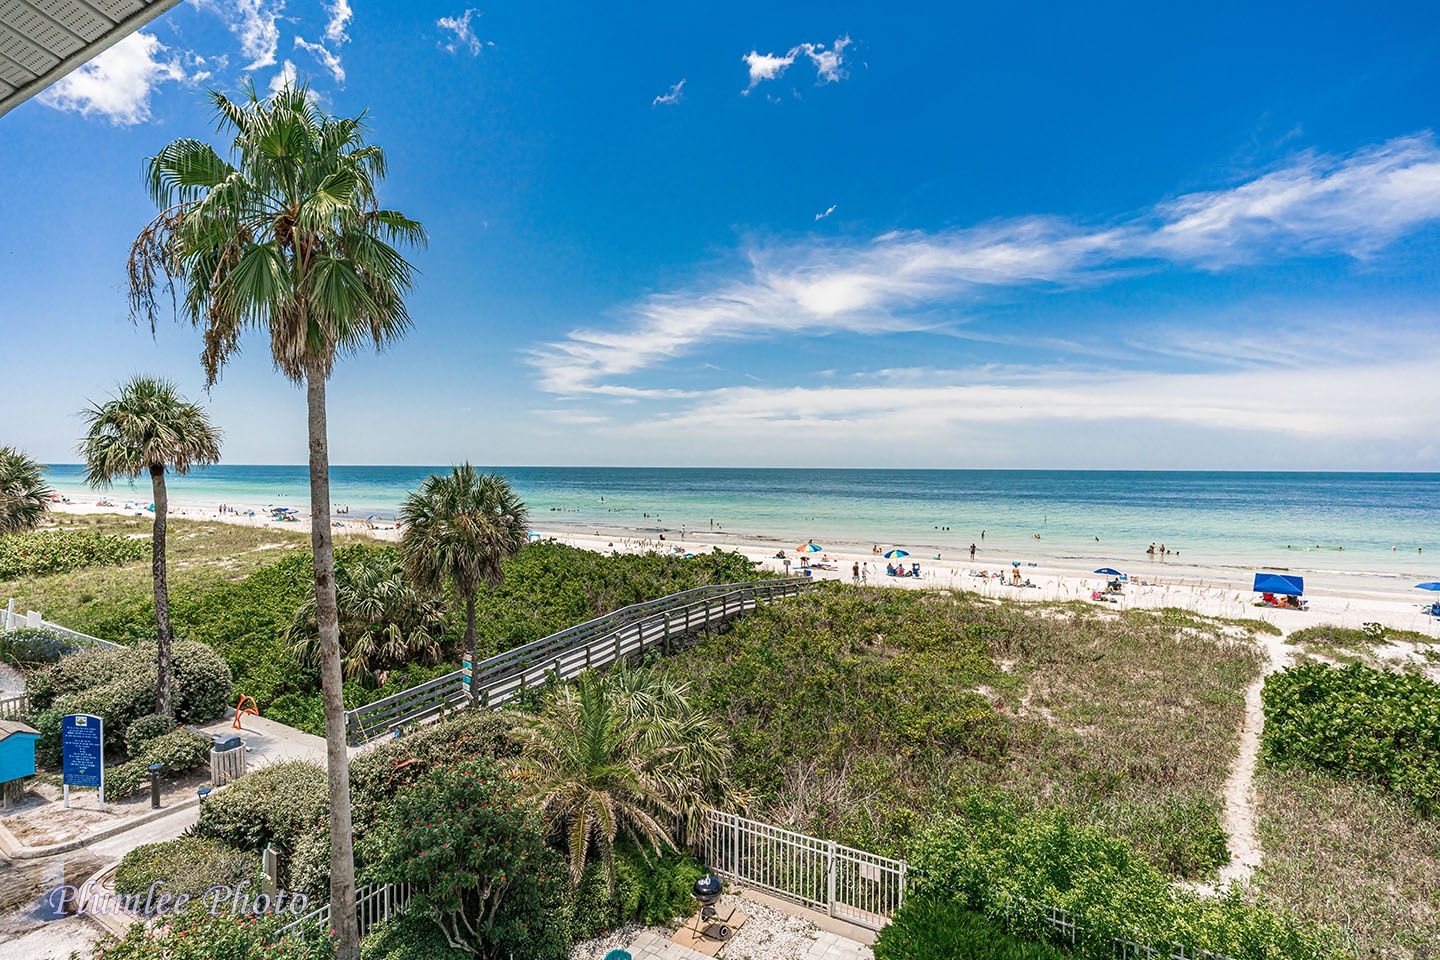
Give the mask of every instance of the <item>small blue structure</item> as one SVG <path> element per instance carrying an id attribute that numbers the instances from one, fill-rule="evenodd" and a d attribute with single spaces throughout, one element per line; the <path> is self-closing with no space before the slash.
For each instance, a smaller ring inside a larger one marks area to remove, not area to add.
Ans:
<path id="1" fill-rule="evenodd" d="M 1302 596 L 1304 592 L 1303 578 L 1298 576 L 1288 576 L 1270 573 L 1256 573 L 1253 588 L 1254 592 L 1265 592 L 1285 596 Z"/>
<path id="2" fill-rule="evenodd" d="M 39 734 L 37 730 L 19 721 L 0 721 L 0 792 L 5 809 L 20 801 L 24 788 L 23 779 L 36 773 L 35 752 Z"/>

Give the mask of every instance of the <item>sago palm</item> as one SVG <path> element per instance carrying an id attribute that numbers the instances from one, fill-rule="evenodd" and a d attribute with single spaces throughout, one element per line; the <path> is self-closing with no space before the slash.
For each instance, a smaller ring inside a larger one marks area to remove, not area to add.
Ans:
<path id="1" fill-rule="evenodd" d="M 464 604 L 466 620 L 465 651 L 471 665 L 479 663 L 475 607 L 476 592 L 483 583 L 493 588 L 503 584 L 502 561 L 517 554 L 528 542 L 528 519 L 526 506 L 502 475 L 477 471 L 468 461 L 446 473 L 428 476 L 418 491 L 407 496 L 397 516 L 402 525 L 401 548 L 409 575 L 420 585 L 436 591 L 452 584 L 458 600 Z M 471 701 L 474 705 L 478 691 L 471 684 Z"/>
<path id="2" fill-rule="evenodd" d="M 589 670 L 572 683 L 549 692 L 539 712 L 526 718 L 517 731 L 522 751 L 515 765 L 527 792 L 568 846 L 572 875 L 578 882 L 593 846 L 613 882 L 615 840 L 622 834 L 657 853 L 675 846 L 668 824 L 678 816 L 688 825 L 695 822 L 708 804 L 732 800 L 726 785 L 730 756 L 723 729 L 690 701 L 688 687 L 646 671 L 618 667 L 607 675 Z"/>
<path id="3" fill-rule="evenodd" d="M 343 673 L 346 679 L 369 684 L 376 681 L 380 672 L 410 663 L 436 663 L 442 651 L 439 638 L 445 627 L 444 601 L 418 587 L 408 577 L 393 550 L 363 552 L 337 564 L 336 581 Z M 315 597 L 310 597 L 299 608 L 283 636 L 300 663 L 312 667 L 319 662 Z"/>
<path id="4" fill-rule="evenodd" d="M 364 117 L 332 117 L 320 111 L 305 86 L 289 86 L 262 100 L 251 85 L 239 101 L 211 92 L 220 132 L 229 137 L 227 160 L 209 144 L 195 139 L 176 139 L 147 162 L 147 187 L 161 211 L 133 243 L 129 264 L 131 313 L 155 326 L 159 295 L 178 287 L 180 312 L 204 333 L 203 365 L 210 385 L 249 332 L 266 338 L 276 370 L 306 388 L 311 492 L 311 532 L 327 748 L 331 838 L 331 907 L 339 960 L 358 958 L 353 849 L 330 511 L 326 384 L 337 359 L 368 345 L 379 349 L 403 335 L 411 323 L 404 302 L 415 272 L 397 248 L 425 241 L 421 225 L 378 204 L 375 187 L 387 171 L 383 150 L 368 142 Z"/>
<path id="5" fill-rule="evenodd" d="M 157 633 L 157 689 L 155 713 L 172 716 L 171 626 L 169 617 L 166 553 L 166 535 L 168 504 L 165 476 L 167 469 L 183 476 L 193 467 L 217 463 L 220 456 L 220 436 L 202 407 L 181 395 L 175 383 L 155 377 L 137 376 L 122 384 L 116 394 L 103 403 L 94 403 L 82 413 L 87 433 L 79 448 L 87 463 L 86 480 L 93 487 L 106 488 L 118 478 L 134 479 L 148 473 L 151 481 L 154 510 L 152 545 L 152 577 Z"/>
<path id="6" fill-rule="evenodd" d="M 0 536 L 34 529 L 47 512 L 52 492 L 43 480 L 45 468 L 21 451 L 11 446 L 0 446 Z"/>

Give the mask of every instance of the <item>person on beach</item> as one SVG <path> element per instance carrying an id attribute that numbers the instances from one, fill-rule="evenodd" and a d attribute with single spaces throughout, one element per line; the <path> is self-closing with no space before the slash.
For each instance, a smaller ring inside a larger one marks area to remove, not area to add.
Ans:
<path id="1" fill-rule="evenodd" d="M 973 541 L 969 548 L 969 553 L 971 561 L 975 560 L 977 547 Z"/>
<path id="2" fill-rule="evenodd" d="M 852 583 L 859 584 L 861 577 L 860 565 L 858 561 L 853 563 L 852 571 Z"/>

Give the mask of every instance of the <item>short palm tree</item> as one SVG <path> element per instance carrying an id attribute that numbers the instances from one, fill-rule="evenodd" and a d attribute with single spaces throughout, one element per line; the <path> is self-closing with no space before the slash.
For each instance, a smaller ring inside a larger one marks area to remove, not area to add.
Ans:
<path id="1" fill-rule="evenodd" d="M 572 875 L 578 882 L 593 847 L 614 882 L 614 845 L 620 834 L 657 853 L 676 845 L 666 824 L 679 816 L 687 834 L 698 825 L 707 805 L 740 801 L 728 787 L 729 748 L 718 724 L 690 701 L 689 685 L 664 678 L 648 670 L 632 670 L 620 665 L 608 674 L 588 670 L 573 683 L 551 690 L 538 713 L 528 716 L 516 732 L 522 749 L 515 765 L 527 793 L 568 847 Z"/>
<path id="2" fill-rule="evenodd" d="M 229 137 L 227 160 L 208 143 L 188 138 L 174 140 L 147 162 L 147 186 L 160 212 L 133 243 L 129 262 L 131 314 L 156 325 L 160 296 L 172 284 L 183 292 L 179 310 L 205 334 L 201 360 L 210 385 L 250 331 L 266 339 L 277 370 L 306 389 L 311 493 L 311 532 L 327 748 L 331 841 L 331 907 L 339 960 L 357 960 L 359 952 L 347 752 L 330 512 L 326 385 L 337 359 L 368 345 L 379 349 L 403 335 L 411 323 L 404 302 L 415 272 L 396 247 L 425 242 L 423 227 L 398 212 L 379 207 L 375 187 L 387 172 L 384 152 L 368 140 L 364 117 L 332 117 L 321 111 L 304 85 L 288 86 L 261 100 L 252 83 L 239 101 L 211 92 L 220 131 Z"/>
<path id="3" fill-rule="evenodd" d="M 436 663 L 443 650 L 439 639 L 445 627 L 444 600 L 417 587 L 409 578 L 392 548 L 378 551 L 365 550 L 336 565 L 336 590 L 341 636 L 343 674 L 346 679 L 372 684 L 381 672 L 413 662 Z M 312 595 L 298 609 L 284 637 L 301 663 L 313 667 L 319 659 L 316 601 Z"/>
<path id="4" fill-rule="evenodd" d="M 16 448 L 4 445 L 0 450 L 0 536 L 34 529 L 48 510 L 52 492 L 43 480 L 45 468 Z"/>
<path id="5" fill-rule="evenodd" d="M 93 403 L 83 414 L 87 429 L 80 450 L 87 464 L 86 482 L 103 489 L 120 477 L 134 479 L 148 472 L 152 484 L 154 507 L 152 547 L 152 575 L 157 633 L 157 689 L 155 713 L 172 716 L 171 626 L 169 617 L 166 554 L 167 494 L 165 476 L 167 469 L 183 476 L 193 467 L 217 463 L 220 455 L 220 435 L 201 406 L 186 399 L 171 381 L 139 375 L 122 384 L 115 395 L 103 403 Z"/>
<path id="6" fill-rule="evenodd" d="M 528 542 L 528 519 L 526 506 L 502 475 L 477 471 L 468 461 L 446 473 L 428 476 L 418 491 L 407 496 L 397 516 L 402 525 L 401 548 L 409 574 L 417 584 L 438 591 L 451 584 L 458 600 L 464 603 L 466 619 L 465 651 L 471 665 L 479 663 L 475 608 L 476 592 L 482 584 L 495 588 L 503 584 L 502 561 L 517 554 Z M 471 700 L 473 705 L 478 692 L 472 683 Z"/>

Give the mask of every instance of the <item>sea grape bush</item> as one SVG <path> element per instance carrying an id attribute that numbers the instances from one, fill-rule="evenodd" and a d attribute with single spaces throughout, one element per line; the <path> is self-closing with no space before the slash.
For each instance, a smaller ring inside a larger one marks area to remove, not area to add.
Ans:
<path id="1" fill-rule="evenodd" d="M 490 960 L 502 960 L 513 953 L 538 960 L 556 960 L 568 956 L 571 946 L 566 915 L 566 872 L 563 860 L 545 844 L 547 829 L 537 810 L 523 802 L 517 780 L 492 759 L 483 757 L 435 768 L 424 779 L 398 792 L 388 819 L 362 838 L 371 882 L 409 882 L 416 891 L 407 911 L 433 920 L 449 945 Z"/>
<path id="2" fill-rule="evenodd" d="M 1306 923 L 1246 900 L 1239 890 L 1209 898 L 1172 886 L 1171 879 L 1126 843 L 1092 827 L 1076 825 L 1064 812 L 1055 809 L 1023 814 L 1006 805 L 973 796 L 965 800 L 960 813 L 935 825 L 922 838 L 912 859 L 917 894 L 948 897 L 1001 923 L 1011 933 L 1040 942 L 1054 936 L 1045 915 L 1049 906 L 1067 910 L 1081 931 L 1076 954 L 1103 960 L 1114 958 L 1116 938 L 1148 945 L 1168 955 L 1182 945 L 1241 960 L 1350 960 L 1338 930 Z"/>
<path id="3" fill-rule="evenodd" d="M 0 539 L 0 579 L 11 579 L 23 576 L 62 573 L 94 566 L 117 565 L 144 559 L 150 552 L 149 539 L 135 539 L 105 534 L 93 531 L 48 530 L 28 534 L 14 535 Z"/>
<path id="4" fill-rule="evenodd" d="M 1358 663 L 1341 668 L 1314 662 L 1270 675 L 1263 689 L 1265 724 L 1262 742 L 1265 760 L 1277 766 L 1295 766 L 1335 773 L 1371 782 L 1408 798 L 1424 814 L 1433 815 L 1440 801 L 1440 685 L 1423 677 L 1374 669 Z"/>

